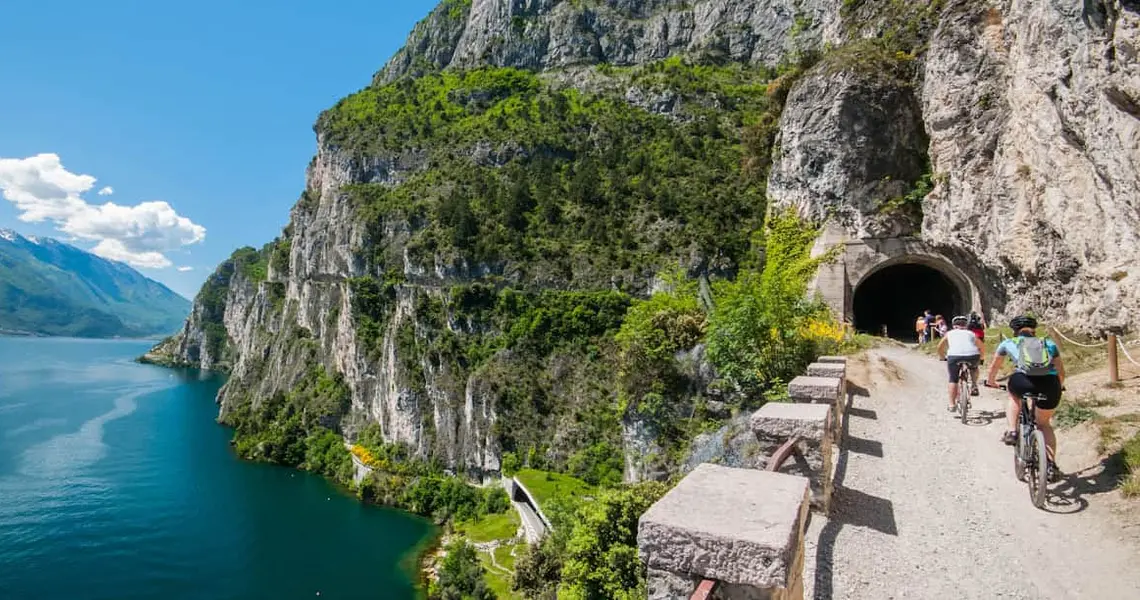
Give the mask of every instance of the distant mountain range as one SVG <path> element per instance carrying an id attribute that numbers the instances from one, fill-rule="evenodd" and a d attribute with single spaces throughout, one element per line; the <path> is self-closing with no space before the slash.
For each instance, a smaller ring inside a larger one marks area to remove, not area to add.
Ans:
<path id="1" fill-rule="evenodd" d="M 24 237 L 10 230 L 0 229 L 0 333 L 85 337 L 147 337 L 173 333 L 181 326 L 190 309 L 190 302 L 163 285 L 146 277 L 127 265 L 102 258 L 68 244 L 47 238 Z"/>

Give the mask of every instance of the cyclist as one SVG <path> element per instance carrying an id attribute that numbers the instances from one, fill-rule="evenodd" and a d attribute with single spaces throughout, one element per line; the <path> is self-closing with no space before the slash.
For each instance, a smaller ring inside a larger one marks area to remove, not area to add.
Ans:
<path id="1" fill-rule="evenodd" d="M 971 395 L 978 396 L 978 367 L 984 352 L 984 343 L 967 329 L 968 319 L 964 316 L 957 316 L 952 319 L 953 329 L 949 330 L 942 338 L 937 349 L 940 358 L 947 360 L 949 375 L 949 411 L 954 412 L 959 386 L 959 368 L 962 363 L 969 364 L 973 380 L 973 385 L 970 391 Z"/>
<path id="2" fill-rule="evenodd" d="M 984 342 L 985 336 L 985 324 L 981 316 L 975 312 L 971 312 L 968 324 L 966 328 L 975 334 L 978 338 Z"/>
<path id="3" fill-rule="evenodd" d="M 1004 340 L 998 347 L 987 377 L 987 385 L 993 387 L 999 370 L 1007 355 L 1015 363 L 1015 371 L 1008 380 L 1009 402 L 1007 406 L 1007 422 L 1010 429 L 1003 434 L 1003 440 L 1008 446 L 1016 443 L 1016 434 L 1022 396 L 1029 393 L 1041 393 L 1046 399 L 1036 405 L 1036 415 L 1037 425 L 1044 435 L 1047 447 L 1050 481 L 1056 481 L 1061 476 L 1056 464 L 1056 439 L 1051 420 L 1061 398 L 1065 375 L 1063 363 L 1057 346 L 1050 338 L 1036 338 L 1037 320 L 1029 316 L 1018 316 L 1009 323 L 1015 334 L 1014 338 Z"/>

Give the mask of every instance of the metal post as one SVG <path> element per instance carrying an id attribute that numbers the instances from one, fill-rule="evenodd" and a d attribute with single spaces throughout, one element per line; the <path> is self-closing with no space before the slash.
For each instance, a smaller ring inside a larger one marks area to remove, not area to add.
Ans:
<path id="1" fill-rule="evenodd" d="M 1120 380 L 1118 364 L 1118 343 L 1116 333 L 1108 333 L 1108 366 L 1110 383 L 1117 384 Z"/>

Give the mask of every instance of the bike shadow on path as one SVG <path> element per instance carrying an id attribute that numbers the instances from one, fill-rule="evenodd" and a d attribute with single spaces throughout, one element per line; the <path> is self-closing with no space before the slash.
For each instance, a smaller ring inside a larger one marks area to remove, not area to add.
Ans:
<path id="1" fill-rule="evenodd" d="M 877 419 L 877 414 L 871 410 L 853 408 L 854 397 L 870 397 L 866 389 L 848 382 L 847 417 L 844 421 L 842 438 L 844 442 L 840 447 L 833 477 L 833 491 L 830 513 L 817 541 L 814 581 L 814 600 L 829 600 L 833 597 L 834 563 L 835 546 L 839 534 L 845 526 L 869 528 L 888 535 L 897 536 L 898 532 L 892 500 L 875 496 L 843 486 L 849 456 L 852 451 L 878 457 L 883 457 L 882 442 L 849 436 L 851 418 L 862 418 Z"/>
<path id="2" fill-rule="evenodd" d="M 1121 451 L 1100 460 L 1095 464 L 1075 472 L 1067 474 L 1060 481 L 1050 487 L 1048 497 L 1043 510 L 1058 514 L 1075 514 L 1083 511 L 1089 507 L 1088 497 L 1108 493 L 1117 489 L 1121 479 L 1128 471 Z"/>
<path id="3" fill-rule="evenodd" d="M 1004 410 L 989 410 L 987 411 L 971 411 L 968 415 L 966 424 L 970 426 L 983 427 L 987 426 L 997 421 L 1006 419 Z"/>

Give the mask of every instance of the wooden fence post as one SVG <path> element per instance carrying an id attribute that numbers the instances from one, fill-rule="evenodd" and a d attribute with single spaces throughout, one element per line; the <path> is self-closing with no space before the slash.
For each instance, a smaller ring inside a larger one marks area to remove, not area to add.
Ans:
<path id="1" fill-rule="evenodd" d="M 1116 333 L 1108 333 L 1108 366 L 1110 383 L 1117 384 L 1120 380 L 1118 364 L 1118 343 Z"/>

